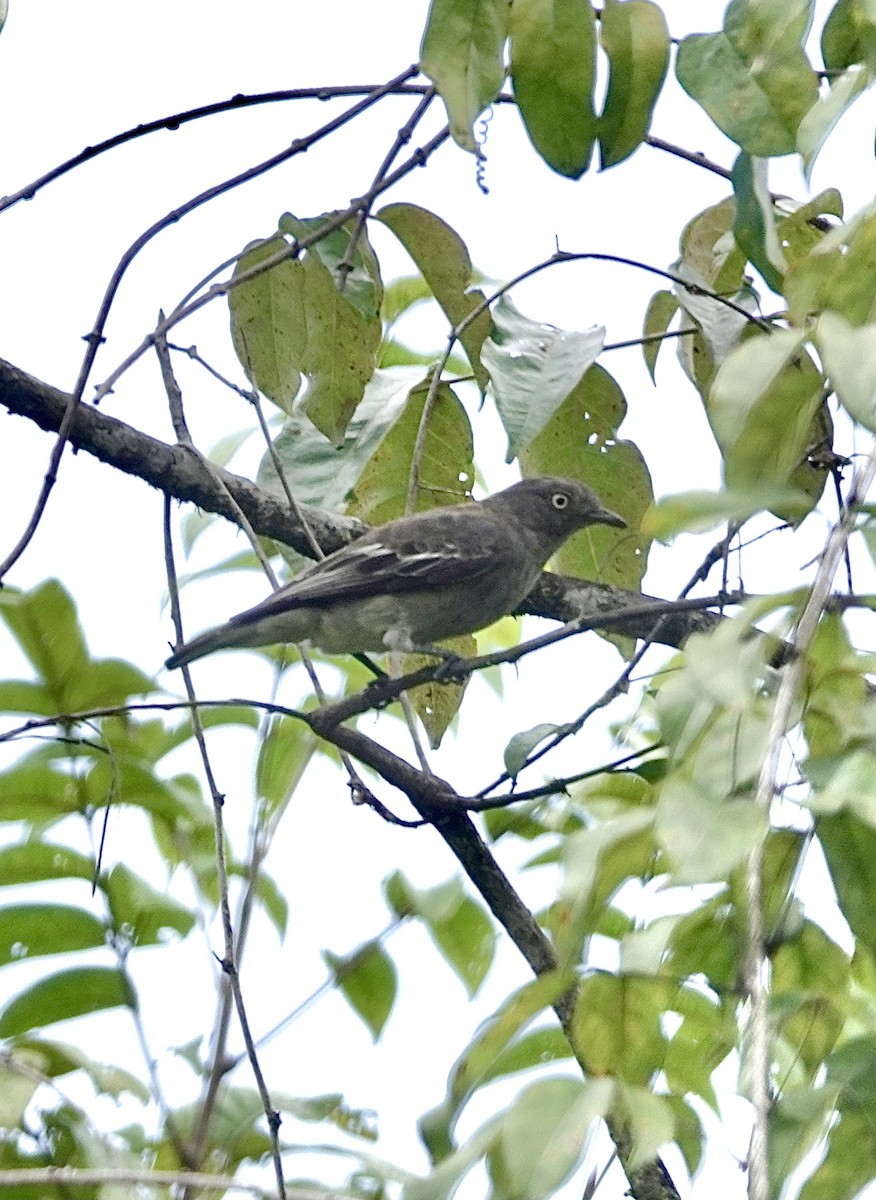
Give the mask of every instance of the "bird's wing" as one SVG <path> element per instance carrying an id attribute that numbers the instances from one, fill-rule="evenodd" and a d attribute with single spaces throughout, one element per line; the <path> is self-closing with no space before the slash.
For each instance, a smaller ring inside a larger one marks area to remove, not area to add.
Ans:
<path id="1" fill-rule="evenodd" d="M 463 517 L 464 527 L 453 507 L 424 512 L 406 521 L 404 531 L 394 526 L 387 545 L 378 527 L 309 568 L 271 596 L 233 620 L 249 623 L 294 607 L 323 604 L 387 593 L 394 594 L 476 580 L 488 572 L 513 568 L 519 550 L 517 537 L 507 522 L 479 511 L 476 538 L 471 520 Z"/>

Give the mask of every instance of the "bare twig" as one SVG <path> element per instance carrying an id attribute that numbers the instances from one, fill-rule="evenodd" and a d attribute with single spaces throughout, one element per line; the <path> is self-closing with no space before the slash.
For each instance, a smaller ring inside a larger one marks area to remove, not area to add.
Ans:
<path id="1" fill-rule="evenodd" d="M 876 447 L 875 443 L 853 479 L 847 504 L 829 535 L 815 579 L 793 635 L 793 653 L 789 656 L 774 703 L 767 745 L 762 762 L 755 797 L 755 803 L 767 813 L 776 794 L 781 747 L 791 723 L 793 709 L 803 678 L 806 655 L 828 602 L 833 578 L 843 558 L 856 515 L 856 508 L 864 499 L 876 475 Z M 771 1101 L 769 1077 L 769 1025 L 767 985 L 764 976 L 765 947 L 762 898 L 763 844 L 759 843 L 751 852 L 746 867 L 746 908 L 747 924 L 745 980 L 750 1003 L 749 1025 L 751 1088 L 754 1117 L 749 1154 L 749 1200 L 768 1200 L 771 1193 L 768 1166 L 768 1132 Z"/>
<path id="2" fill-rule="evenodd" d="M 16 544 L 0 565 L 0 581 L 30 543 L 38 526 L 57 478 L 57 471 L 78 406 L 81 402 L 100 345 L 104 339 L 104 330 L 116 293 L 128 268 L 142 249 L 159 233 L 209 201 L 271 170 L 295 155 L 303 152 L 353 119 L 397 86 L 417 73 L 417 67 L 410 67 L 394 79 L 307 137 L 293 142 L 291 146 L 268 159 L 206 190 L 166 215 L 139 236 L 124 253 L 112 275 L 101 302 L 92 330 L 85 338 L 87 348 L 49 463 L 41 489 L 23 533 Z"/>

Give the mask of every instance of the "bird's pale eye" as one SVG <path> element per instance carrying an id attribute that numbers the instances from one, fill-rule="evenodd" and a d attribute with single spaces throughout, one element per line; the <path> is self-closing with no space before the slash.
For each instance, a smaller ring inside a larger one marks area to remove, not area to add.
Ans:
<path id="1" fill-rule="evenodd" d="M 558 492 L 552 495 L 551 502 L 554 508 L 558 510 L 562 510 L 566 508 L 569 502 L 569 497 L 566 493 Z"/>

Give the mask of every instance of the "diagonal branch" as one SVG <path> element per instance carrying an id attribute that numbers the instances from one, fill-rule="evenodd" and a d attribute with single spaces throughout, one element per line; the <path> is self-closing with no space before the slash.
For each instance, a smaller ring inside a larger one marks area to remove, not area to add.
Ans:
<path id="1" fill-rule="evenodd" d="M 257 533 L 279 540 L 312 558 L 314 553 L 304 526 L 290 510 L 285 499 L 236 474 L 206 465 L 183 447 L 171 446 L 89 406 L 78 405 L 70 432 L 70 444 L 120 471 L 139 478 L 180 501 L 187 501 L 236 523 L 235 506 L 239 507 Z M 612 627 L 631 637 L 648 637 L 653 633 L 654 617 L 641 603 L 650 597 L 609 585 L 544 573 L 520 611 L 564 622 L 581 618 L 612 617 Z M 48 432 L 57 433 L 68 407 L 70 396 L 0 359 L 0 404 L 11 413 L 27 418 Z M 301 513 L 325 553 L 331 552 L 366 531 L 362 522 L 301 504 Z M 710 630 L 719 618 L 710 612 L 688 611 L 671 601 L 656 601 L 663 612 L 658 638 L 661 643 L 678 648 L 691 633 Z M 630 614 L 618 616 L 620 609 L 631 609 Z"/>

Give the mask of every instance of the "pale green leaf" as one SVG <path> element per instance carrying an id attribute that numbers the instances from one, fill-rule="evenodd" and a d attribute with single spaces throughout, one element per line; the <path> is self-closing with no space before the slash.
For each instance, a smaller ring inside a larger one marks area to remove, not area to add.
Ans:
<path id="1" fill-rule="evenodd" d="M 690 884 L 721 880 L 742 863 L 754 847 L 764 838 L 767 828 L 766 814 L 750 800 L 729 800 L 708 795 L 702 789 L 677 778 L 669 778 L 662 787 L 656 810 L 654 829 L 657 840 L 667 853 L 673 865 L 673 879 L 678 884 Z"/>
<path id="2" fill-rule="evenodd" d="M 810 0 L 732 0 L 725 13 L 723 31 L 715 34 L 694 34 L 683 39 L 678 50 L 676 72 L 682 87 L 702 106 L 720 129 L 750 155 L 767 157 L 793 153 L 796 143 L 796 133 L 801 119 L 818 99 L 818 78 L 807 61 L 802 45 L 810 20 Z"/>
<path id="3" fill-rule="evenodd" d="M 503 52 L 507 29 L 507 0 L 432 0 L 422 41 L 420 61 L 421 70 L 436 86 L 446 107 L 452 136 L 459 146 L 473 153 L 478 150 L 473 131 L 474 121 L 494 99 L 502 86 L 505 73 Z"/>
<path id="4" fill-rule="evenodd" d="M 306 343 L 304 271 L 301 263 L 290 257 L 229 291 L 228 296 L 233 344 L 246 376 L 258 390 L 286 411 L 290 411 L 301 382 L 300 370 Z M 287 248 L 288 242 L 280 234 L 248 244 L 239 257 L 233 274 L 236 278 Z"/>
<path id="5" fill-rule="evenodd" d="M 0 908 L 0 965 L 53 954 L 105 946 L 108 930 L 103 921 L 87 910 L 69 905 L 39 903 L 8 905 Z"/>
<path id="6" fill-rule="evenodd" d="M 490 374 L 492 388 L 501 418 L 509 439 L 506 461 L 510 462 L 538 435 L 599 355 L 604 341 L 605 331 L 603 327 L 593 327 L 586 331 L 565 331 L 530 319 L 519 312 L 507 296 L 502 296 L 495 307 L 493 334 L 484 342 L 481 357 Z"/>
<path id="7" fill-rule="evenodd" d="M 811 177 L 817 156 L 834 128 L 859 96 L 871 85 L 874 77 L 872 67 L 852 67 L 837 78 L 831 79 L 829 91 L 807 112 L 801 121 L 797 134 L 797 147 L 804 161 L 807 183 Z"/>
<path id="8" fill-rule="evenodd" d="M 823 312 L 819 318 L 815 330 L 814 341 L 831 384 L 839 400 L 853 418 L 872 432 L 876 429 L 876 323 L 854 327 L 841 315 L 835 312 Z"/>

